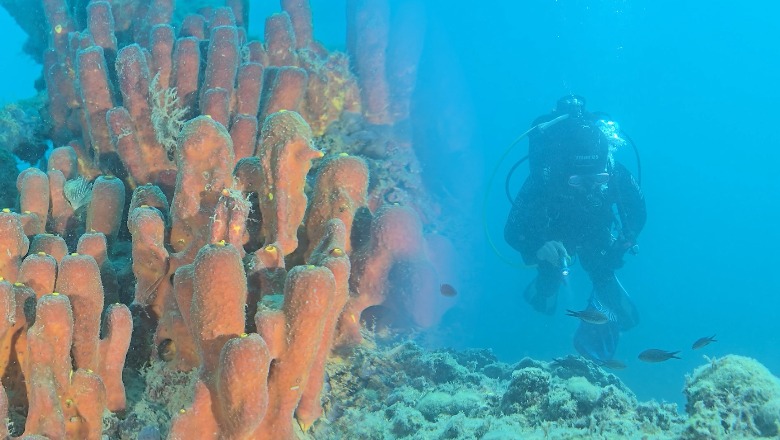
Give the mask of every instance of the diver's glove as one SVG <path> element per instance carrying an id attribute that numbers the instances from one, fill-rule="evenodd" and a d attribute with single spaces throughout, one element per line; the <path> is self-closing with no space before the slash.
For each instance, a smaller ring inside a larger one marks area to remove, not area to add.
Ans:
<path id="1" fill-rule="evenodd" d="M 561 241 L 548 241 L 537 251 L 536 256 L 539 261 L 548 263 L 554 267 L 561 268 L 562 262 L 568 264 L 571 262 L 571 258 Z"/>

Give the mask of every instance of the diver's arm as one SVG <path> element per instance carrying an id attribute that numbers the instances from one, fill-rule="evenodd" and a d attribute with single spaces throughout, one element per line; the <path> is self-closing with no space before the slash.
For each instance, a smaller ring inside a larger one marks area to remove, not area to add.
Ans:
<path id="1" fill-rule="evenodd" d="M 613 173 L 616 185 L 616 190 L 615 197 L 621 220 L 623 240 L 629 245 L 628 247 L 635 245 L 638 236 L 644 227 L 646 220 L 646 208 L 644 196 L 641 189 L 636 181 L 629 171 L 621 164 L 616 161 Z"/>
<path id="2" fill-rule="evenodd" d="M 546 210 L 544 205 L 543 189 L 540 182 L 534 177 L 528 177 L 517 196 L 510 211 L 504 230 L 504 238 L 509 245 L 520 252 L 526 264 L 538 264 L 537 252 L 544 244 L 548 236 L 546 216 Z"/>

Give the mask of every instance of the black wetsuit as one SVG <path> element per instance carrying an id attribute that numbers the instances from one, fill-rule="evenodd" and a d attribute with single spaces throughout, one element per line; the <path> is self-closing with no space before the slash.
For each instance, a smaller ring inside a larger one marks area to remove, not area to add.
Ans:
<path id="1" fill-rule="evenodd" d="M 526 264 L 537 264 L 539 275 L 529 288 L 533 288 L 532 297 L 548 298 L 552 301 L 534 301 L 525 296 L 540 312 L 553 313 L 555 309 L 555 297 L 562 280 L 560 268 L 537 258 L 537 252 L 547 241 L 561 241 L 571 257 L 577 255 L 582 266 L 588 273 L 594 285 L 594 293 L 605 307 L 615 308 L 614 313 L 637 313 L 620 310 L 618 289 L 624 293 L 615 276 L 614 271 L 622 266 L 624 253 L 635 245 L 637 237 L 645 224 L 646 212 L 644 197 L 639 186 L 629 171 L 618 162 L 610 161 L 606 167 L 610 175 L 608 183 L 587 189 L 570 187 L 563 172 L 556 171 L 556 166 L 547 167 L 545 163 L 560 163 L 553 150 L 546 154 L 538 154 L 538 150 L 554 148 L 540 144 L 550 140 L 550 133 L 543 136 L 531 136 L 531 173 L 514 201 L 505 228 L 505 238 L 508 244 L 520 252 Z M 576 128 L 582 121 L 574 121 L 549 128 L 550 132 Z M 620 329 L 626 329 L 636 324 L 638 317 L 626 317 L 619 325 Z M 555 116 L 551 115 L 535 121 L 535 125 Z M 613 238 L 613 231 L 619 231 L 619 236 Z"/>
<path id="2" fill-rule="evenodd" d="M 538 176 L 529 176 L 513 203 L 505 228 L 505 238 L 508 244 L 520 252 L 526 264 L 538 264 L 541 271 L 548 268 L 558 275 L 558 271 L 547 262 L 539 262 L 535 253 L 548 241 L 561 241 L 571 256 L 578 254 L 583 268 L 596 280 L 622 266 L 623 253 L 636 243 L 636 238 L 644 225 L 646 216 L 644 198 L 638 185 L 626 168 L 615 161 L 607 187 L 582 194 L 563 188 L 563 192 L 558 185 L 547 184 Z M 612 231 L 618 216 L 622 236 L 613 241 Z"/>

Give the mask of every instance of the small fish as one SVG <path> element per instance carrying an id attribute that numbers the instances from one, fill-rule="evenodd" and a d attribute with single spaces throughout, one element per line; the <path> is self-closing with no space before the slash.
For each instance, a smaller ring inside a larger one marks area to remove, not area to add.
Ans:
<path id="1" fill-rule="evenodd" d="M 622 370 L 628 367 L 626 364 L 619 360 L 613 359 L 605 360 L 597 362 L 599 366 L 610 369 L 615 370 Z"/>
<path id="2" fill-rule="evenodd" d="M 597 310 L 593 309 L 584 309 L 586 310 L 579 311 L 567 310 L 566 315 L 578 318 L 585 322 L 598 325 L 607 323 L 609 319 L 607 315 Z"/>
<path id="3" fill-rule="evenodd" d="M 449 297 L 453 297 L 457 296 L 458 293 L 456 289 L 450 284 L 445 283 L 440 285 L 440 292 L 442 296 Z"/>
<path id="4" fill-rule="evenodd" d="M 653 363 L 662 362 L 673 358 L 676 359 L 682 359 L 676 355 L 681 351 L 676 351 L 672 352 L 664 350 L 656 349 L 648 349 L 639 354 L 638 358 L 643 361 Z"/>
<path id="5" fill-rule="evenodd" d="M 703 337 L 695 341 L 692 345 L 692 349 L 696 350 L 704 347 L 708 345 L 713 342 L 717 342 L 716 338 L 715 340 L 715 335 L 713 335 L 709 337 Z"/>

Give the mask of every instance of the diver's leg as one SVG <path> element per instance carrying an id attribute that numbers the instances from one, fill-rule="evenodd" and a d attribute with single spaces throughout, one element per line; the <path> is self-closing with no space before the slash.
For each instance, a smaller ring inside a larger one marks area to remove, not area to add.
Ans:
<path id="1" fill-rule="evenodd" d="M 553 314 L 556 308 L 559 288 L 561 284 L 561 272 L 551 265 L 546 263 L 541 263 L 538 268 L 538 276 L 525 288 L 524 297 L 528 303 L 532 305 L 537 311 L 547 314 Z"/>
<path id="2" fill-rule="evenodd" d="M 611 322 L 615 322 L 621 331 L 628 330 L 636 326 L 639 322 L 639 312 L 632 300 L 617 278 L 612 271 L 592 277 L 593 283 L 593 292 L 590 299 L 589 304 L 598 309 L 608 316 Z"/>
<path id="3" fill-rule="evenodd" d="M 607 361 L 613 358 L 618 344 L 620 331 L 617 324 L 611 321 L 604 324 L 594 324 L 581 322 L 574 336 L 574 344 L 575 348 L 582 356 L 592 360 L 603 361 Z"/>
<path id="4" fill-rule="evenodd" d="M 580 354 L 586 357 L 597 360 L 604 361 L 611 359 L 614 355 L 619 339 L 620 332 L 627 330 L 637 325 L 639 321 L 638 311 L 625 290 L 619 282 L 613 272 L 591 275 L 593 283 L 593 290 L 588 303 L 588 309 L 595 309 L 607 316 L 609 320 L 604 324 L 594 324 L 582 322 L 575 333 L 574 342 L 575 347 Z"/>

